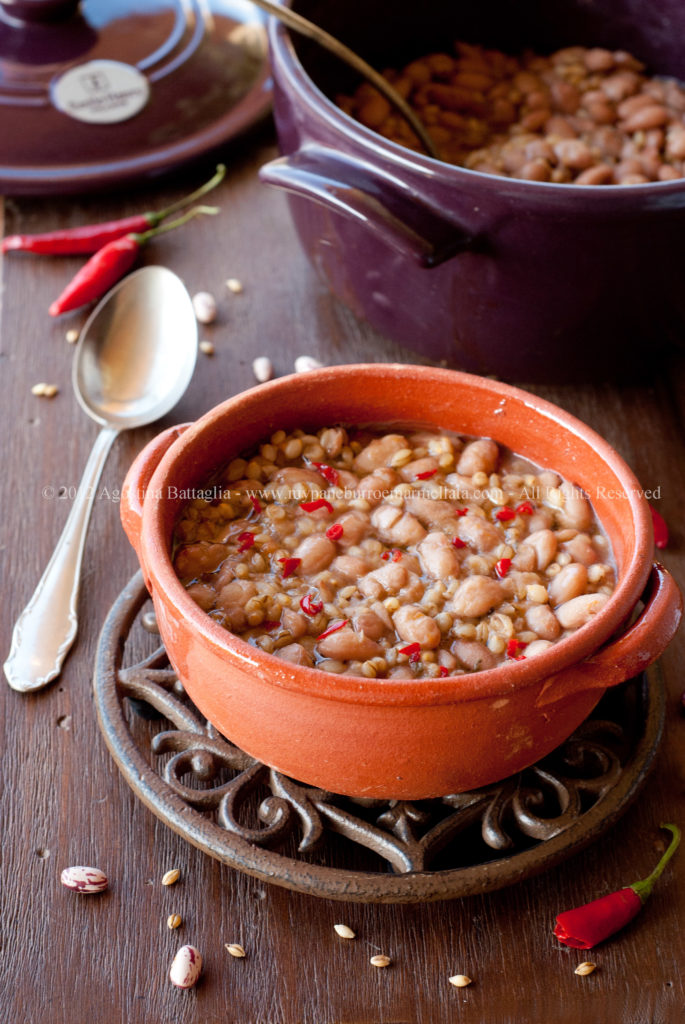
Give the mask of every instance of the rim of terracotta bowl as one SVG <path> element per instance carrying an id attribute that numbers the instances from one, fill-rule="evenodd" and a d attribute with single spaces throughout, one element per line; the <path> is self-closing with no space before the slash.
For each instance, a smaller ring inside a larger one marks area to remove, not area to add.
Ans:
<path id="1" fill-rule="evenodd" d="M 396 680 L 337 675 L 313 668 L 292 665 L 260 650 L 218 624 L 191 599 L 172 568 L 163 500 L 144 501 L 140 546 L 146 570 L 154 585 L 207 644 L 247 667 L 256 669 L 270 683 L 324 698 L 363 704 L 418 705 L 459 702 L 508 695 L 514 690 L 546 680 L 571 664 L 579 663 L 603 647 L 633 611 L 641 597 L 653 564 L 653 526 L 647 501 L 641 494 L 639 482 L 620 455 L 596 431 L 559 407 L 520 388 L 462 372 L 408 364 L 379 363 L 341 365 L 285 376 L 242 392 L 215 407 L 185 429 L 161 459 L 147 486 L 148 493 L 162 494 L 174 485 L 174 467 L 198 444 L 216 421 L 256 406 L 268 407 L 273 392 L 306 390 L 334 379 L 348 379 L 351 390 L 361 374 L 389 380 L 420 378 L 424 386 L 433 381 L 477 389 L 501 399 L 513 399 L 591 447 L 619 480 L 631 507 L 634 538 L 615 589 L 606 605 L 591 621 L 530 660 L 506 662 L 488 670 L 435 679 Z M 255 443 L 273 430 L 266 424 L 256 429 Z M 524 455 L 538 465 L 546 464 L 543 449 L 538 456 Z M 216 468 L 238 455 L 238 451 L 218 458 Z M 333 410 L 330 422 L 345 421 Z M 413 422 L 399 413 L 397 423 Z M 608 527 L 602 524 L 613 548 L 613 539 Z"/>
<path id="2" fill-rule="evenodd" d="M 668 181 L 615 186 L 600 185 L 576 186 L 570 183 L 539 182 L 491 174 L 444 162 L 423 153 L 418 153 L 390 140 L 362 124 L 343 111 L 324 93 L 307 72 L 296 53 L 292 38 L 286 26 L 270 16 L 268 27 L 269 40 L 272 56 L 278 54 L 280 67 L 300 101 L 312 106 L 317 106 L 324 116 L 345 134 L 357 140 L 360 145 L 378 155 L 390 157 L 396 162 L 403 162 L 434 177 L 438 168 L 449 178 L 477 181 L 500 195 L 526 193 L 528 198 L 535 195 L 543 199 L 568 197 L 571 202 L 579 202 L 580 206 L 601 202 L 603 213 L 615 205 L 618 210 L 629 209 L 634 211 L 635 193 L 647 195 L 658 191 L 661 196 L 679 193 L 685 188 L 685 178 Z"/>

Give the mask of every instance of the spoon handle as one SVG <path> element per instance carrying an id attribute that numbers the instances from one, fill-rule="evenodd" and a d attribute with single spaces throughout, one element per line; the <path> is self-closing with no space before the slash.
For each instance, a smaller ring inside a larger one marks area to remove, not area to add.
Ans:
<path id="1" fill-rule="evenodd" d="M 82 558 L 90 515 L 98 481 L 108 453 L 119 430 L 103 427 L 97 437 L 87 463 L 71 510 L 51 558 L 28 604 L 19 617 L 14 627 L 11 649 L 3 668 L 10 686 L 21 693 L 40 689 L 59 675 L 65 657 L 77 633 L 77 606 Z"/>
<path id="2" fill-rule="evenodd" d="M 440 155 L 432 138 L 415 110 L 408 104 L 387 79 L 357 54 L 339 40 L 313 22 L 275 0 L 252 0 L 256 6 L 264 10 L 283 23 L 292 30 L 310 38 L 344 62 L 373 84 L 410 125 L 428 154 L 435 159 L 440 159 Z"/>

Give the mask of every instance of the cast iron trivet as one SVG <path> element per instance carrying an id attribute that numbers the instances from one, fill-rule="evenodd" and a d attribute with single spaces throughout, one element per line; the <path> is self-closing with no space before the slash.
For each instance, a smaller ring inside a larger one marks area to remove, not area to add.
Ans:
<path id="1" fill-rule="evenodd" d="M 199 848 L 228 865 L 266 881 L 312 895 L 348 901 L 412 902 L 455 897 L 495 890 L 547 869 L 594 840 L 623 813 L 643 782 L 658 746 L 664 717 L 664 686 L 655 669 L 606 694 L 593 715 L 554 753 L 515 776 L 475 791 L 420 802 L 355 800 L 303 785 L 266 767 L 232 745 L 208 725 L 183 692 L 161 646 L 149 653 L 155 618 L 143 609 L 148 598 L 140 572 L 131 580 L 110 611 L 99 640 L 94 685 L 99 722 L 111 754 L 136 795 L 170 827 Z"/>

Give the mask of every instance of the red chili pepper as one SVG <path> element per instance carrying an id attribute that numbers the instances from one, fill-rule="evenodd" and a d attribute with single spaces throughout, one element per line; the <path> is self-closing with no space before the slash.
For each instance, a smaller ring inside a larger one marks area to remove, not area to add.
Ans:
<path id="1" fill-rule="evenodd" d="M 413 642 L 402 648 L 398 648 L 398 652 L 409 657 L 410 662 L 415 663 L 421 658 L 421 646 L 419 642 Z"/>
<path id="2" fill-rule="evenodd" d="M 530 501 L 525 501 L 518 505 L 515 510 L 517 514 L 533 515 L 535 510 L 533 506 Z"/>
<path id="3" fill-rule="evenodd" d="M 510 570 L 512 562 L 511 558 L 502 558 L 497 561 L 494 567 L 497 575 L 500 579 L 504 578 Z"/>
<path id="4" fill-rule="evenodd" d="M 312 461 L 311 463 L 324 478 L 333 486 L 337 486 L 339 482 L 339 474 L 336 469 L 324 463 Z"/>
<path id="5" fill-rule="evenodd" d="M 301 562 L 301 558 L 293 557 L 287 557 L 277 560 L 283 565 L 282 578 L 285 579 L 294 573 Z"/>
<path id="6" fill-rule="evenodd" d="M 427 471 L 417 473 L 415 476 L 415 480 L 422 480 L 429 479 L 437 473 L 437 469 L 425 470 Z"/>
<path id="7" fill-rule="evenodd" d="M 671 824 L 660 824 L 661 828 L 669 830 L 673 837 L 668 847 L 654 870 L 647 878 L 572 910 L 557 915 L 554 933 L 560 942 L 577 949 L 590 949 L 627 925 L 639 912 L 651 893 L 655 883 L 678 847 L 680 840 L 680 829 Z"/>
<path id="8" fill-rule="evenodd" d="M 311 616 L 315 616 L 323 610 L 323 603 L 314 600 L 308 593 L 300 601 L 300 606 L 305 614 Z"/>
<path id="9" fill-rule="evenodd" d="M 349 620 L 345 619 L 336 622 L 330 626 L 316 638 L 316 642 L 321 640 L 338 631 L 348 625 Z"/>
<path id="10" fill-rule="evenodd" d="M 282 625 L 281 624 L 280 620 L 266 620 L 261 624 L 261 628 L 266 631 L 269 632 Z"/>
<path id="11" fill-rule="evenodd" d="M 469 512 L 468 508 L 464 508 L 462 509 L 456 509 L 454 510 L 454 514 L 458 517 L 466 516 L 465 515 Z"/>
<path id="12" fill-rule="evenodd" d="M 452 542 L 453 546 L 458 549 L 462 549 L 466 547 L 466 543 L 458 537 L 455 537 Z"/>
<path id="13" fill-rule="evenodd" d="M 253 546 L 255 542 L 255 534 L 246 531 L 239 534 L 238 536 L 239 546 L 238 550 L 240 554 Z"/>
<path id="14" fill-rule="evenodd" d="M 650 505 L 650 509 L 652 517 L 653 525 L 655 546 L 659 549 L 663 549 L 668 545 L 669 539 L 669 530 L 666 522 L 659 512 L 655 508 Z"/>
<path id="15" fill-rule="evenodd" d="M 323 508 L 324 508 L 330 513 L 334 513 L 334 508 L 332 504 L 325 499 L 318 499 L 308 502 L 300 503 L 300 508 L 307 513 L 311 513 Z"/>
<path id="16" fill-rule="evenodd" d="M 449 675 L 448 669 L 444 666 L 440 666 L 439 669 L 439 676 L 441 677 L 445 677 Z"/>
<path id="17" fill-rule="evenodd" d="M 507 643 L 506 652 L 507 656 L 513 659 L 517 659 L 517 658 L 525 648 L 527 646 L 527 642 L 511 638 Z"/>
<path id="18" fill-rule="evenodd" d="M 141 244 L 139 235 L 127 235 L 105 245 L 85 264 L 58 298 L 49 306 L 49 315 L 57 316 L 98 299 L 112 286 L 130 270 L 136 260 L 140 250 Z"/>
<path id="19" fill-rule="evenodd" d="M 110 242 L 96 252 L 86 263 L 49 308 L 50 316 L 56 316 L 97 300 L 122 278 L 133 265 L 141 249 L 152 237 L 180 226 L 198 214 L 219 212 L 214 207 L 195 207 L 177 220 L 141 234 L 129 234 Z"/>
<path id="20" fill-rule="evenodd" d="M 393 549 L 391 554 L 392 562 L 398 562 L 402 558 L 403 552 L 399 549 Z"/>
<path id="21" fill-rule="evenodd" d="M 258 499 L 254 496 L 250 496 L 250 501 L 256 514 L 259 515 L 262 513 L 262 506 Z"/>
<path id="22" fill-rule="evenodd" d="M 327 537 L 331 540 L 336 541 L 343 536 L 344 531 L 342 525 L 338 523 L 334 523 L 325 532 Z"/>
<path id="23" fill-rule="evenodd" d="M 495 514 L 495 518 L 502 522 L 506 522 L 516 517 L 516 513 L 511 507 L 505 506 L 497 510 Z"/>
<path id="24" fill-rule="evenodd" d="M 154 214 L 146 213 L 108 222 L 34 235 L 15 235 L 4 238 L 0 244 L 0 250 L 4 253 L 15 250 L 48 255 L 66 255 L 89 254 L 96 252 L 106 244 L 133 232 L 144 232 L 157 224 Z"/>
<path id="25" fill-rule="evenodd" d="M 386 560 L 386 561 L 390 559 L 390 552 L 388 551 L 384 551 L 381 556 L 382 560 Z"/>
<path id="26" fill-rule="evenodd" d="M 110 242 L 129 234 L 143 232 L 156 227 L 172 213 L 191 205 L 221 182 L 225 175 L 226 169 L 224 165 L 219 165 L 213 178 L 191 194 L 161 211 L 152 211 L 117 220 L 39 234 L 7 236 L 0 244 L 0 252 L 19 250 L 39 254 L 69 255 L 94 253 Z"/>

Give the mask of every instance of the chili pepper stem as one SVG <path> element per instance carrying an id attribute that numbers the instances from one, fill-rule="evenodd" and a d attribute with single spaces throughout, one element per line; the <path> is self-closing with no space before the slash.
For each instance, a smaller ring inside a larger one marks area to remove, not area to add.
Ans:
<path id="1" fill-rule="evenodd" d="M 656 882 L 663 872 L 666 866 L 676 851 L 680 843 L 681 835 L 681 831 L 676 825 L 661 823 L 660 828 L 671 831 L 673 837 L 662 857 L 650 875 L 643 879 L 629 886 L 638 896 L 643 904 L 650 895 Z"/>
<path id="2" fill-rule="evenodd" d="M 206 206 L 194 206 L 180 217 L 174 220 L 141 233 L 135 233 L 129 236 L 134 239 L 141 246 L 145 244 L 152 238 L 172 230 L 181 226 L 198 215 L 215 215 L 219 212 L 219 208 Z"/>
<path id="3" fill-rule="evenodd" d="M 226 173 L 226 166 L 223 164 L 219 164 L 212 178 L 189 195 L 183 197 L 162 210 L 146 214 L 151 228 L 155 228 L 170 215 L 195 203 L 206 194 L 218 186 L 224 178 Z"/>

